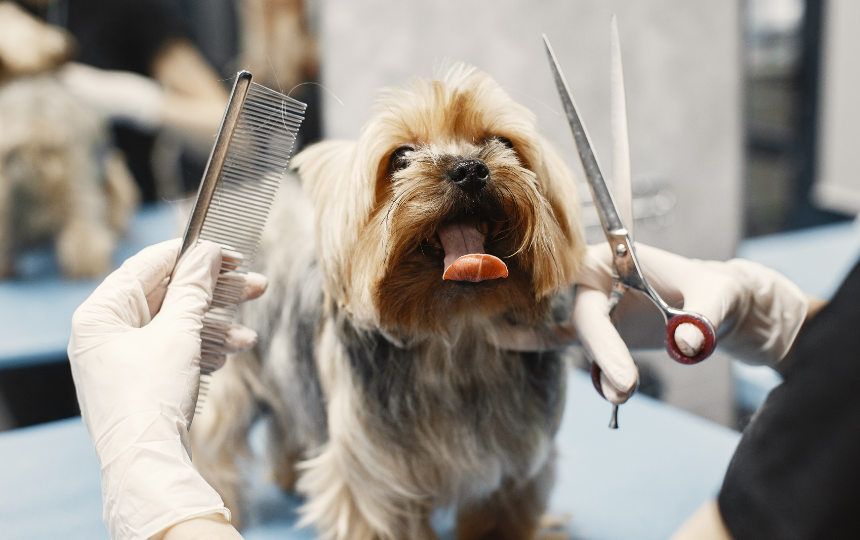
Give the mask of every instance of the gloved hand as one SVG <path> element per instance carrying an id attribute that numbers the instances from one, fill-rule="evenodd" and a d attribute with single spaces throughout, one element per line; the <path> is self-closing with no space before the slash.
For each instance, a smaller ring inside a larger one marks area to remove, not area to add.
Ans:
<path id="1" fill-rule="evenodd" d="M 709 319 L 717 331 L 719 348 L 748 363 L 773 364 L 785 356 L 805 319 L 809 305 L 807 298 L 795 284 L 777 272 L 754 262 L 738 259 L 722 262 L 689 259 L 637 242 L 636 253 L 648 281 L 667 303 L 702 315 Z M 665 325 L 657 308 L 641 293 L 634 291 L 626 293 L 616 308 L 611 322 L 607 312 L 613 274 L 611 252 L 606 243 L 589 247 L 579 280 L 575 306 L 570 320 L 548 331 L 518 327 L 507 328 L 497 333 L 507 337 L 500 345 L 511 349 L 526 350 L 553 348 L 570 344 L 577 338 L 601 369 L 602 390 L 609 401 L 619 404 L 626 401 L 638 382 L 638 372 L 627 348 L 663 348 Z M 686 355 L 693 356 L 701 350 L 705 338 L 695 326 L 684 323 L 675 333 L 676 343 Z"/>
<path id="2" fill-rule="evenodd" d="M 31 15 L 13 2 L 0 2 L 0 78 L 29 74 L 35 74 L 54 69 L 68 58 L 74 49 L 73 40 L 68 32 L 58 27 L 47 24 Z"/>
<path id="3" fill-rule="evenodd" d="M 807 298 L 795 284 L 777 272 L 754 262 L 738 259 L 723 262 L 688 259 L 647 245 L 636 244 L 636 252 L 649 283 L 669 304 L 703 315 L 713 324 L 718 336 L 718 347 L 745 362 L 757 364 L 774 364 L 786 355 L 806 317 L 809 306 Z M 606 308 L 612 283 L 612 262 L 610 248 L 603 244 L 590 246 L 581 278 L 579 295 L 573 318 L 580 340 L 603 371 L 602 385 L 605 395 L 615 394 L 614 402 L 635 388 L 635 373 L 628 353 L 621 349 L 618 333 L 609 321 Z M 662 320 L 657 310 L 643 294 L 627 293 L 613 315 L 623 333 L 625 320 L 642 320 L 642 316 L 650 312 L 662 330 Z M 688 357 L 698 354 L 704 342 L 704 336 L 694 325 L 683 324 L 675 332 L 675 342 Z M 643 346 L 661 347 L 664 334 L 660 332 L 649 332 L 653 341 L 637 344 Z"/>
<path id="4" fill-rule="evenodd" d="M 190 462 L 188 447 L 188 430 L 197 400 L 202 319 L 210 301 L 221 263 L 221 249 L 214 243 L 202 242 L 184 256 L 168 288 L 163 285 L 176 260 L 181 241 L 174 240 L 144 249 L 111 274 L 77 310 L 72 319 L 72 334 L 68 350 L 83 420 L 91 435 L 101 467 L 104 520 L 113 539 L 145 539 L 181 521 L 220 512 L 229 521 L 229 513 L 218 494 L 201 478 Z M 250 349 L 257 340 L 254 332 L 238 325 L 231 330 L 228 342 L 233 350 Z M 256 274 L 247 275 L 244 298 L 258 297 L 266 288 L 265 278 Z"/>
<path id="5" fill-rule="evenodd" d="M 88 106 L 104 116 L 112 120 L 129 123 L 141 129 L 152 130 L 159 128 L 163 122 L 164 104 L 164 93 L 161 86 L 153 79 L 131 72 L 104 70 L 82 64 L 70 62 L 61 68 L 58 73 L 61 82 L 79 99 Z"/>

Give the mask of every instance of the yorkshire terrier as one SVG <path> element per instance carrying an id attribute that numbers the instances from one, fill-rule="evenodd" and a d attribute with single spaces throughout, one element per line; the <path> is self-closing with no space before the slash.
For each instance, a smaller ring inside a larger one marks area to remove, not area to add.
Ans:
<path id="1" fill-rule="evenodd" d="M 106 273 L 110 268 L 114 247 L 137 206 L 140 194 L 122 155 L 111 147 L 104 120 L 81 104 L 52 74 L 19 77 L 0 86 L 0 226 L 0 279 L 15 274 L 15 256 L 18 249 L 44 242 L 53 242 L 60 270 L 63 276 L 71 278 L 91 278 Z"/>
<path id="2" fill-rule="evenodd" d="M 416 80 L 407 88 L 385 90 L 357 141 L 327 141 L 311 146 L 293 158 L 302 185 L 288 177 L 278 196 L 263 237 L 256 267 L 270 279 L 268 295 L 244 308 L 243 322 L 260 332 L 255 350 L 234 356 L 214 375 L 204 411 L 192 430 L 195 463 L 235 513 L 241 509 L 241 477 L 235 461 L 248 453 L 247 432 L 260 415 L 268 416 L 268 450 L 276 481 L 305 497 L 302 524 L 312 524 L 324 539 L 436 539 L 430 519 L 436 508 L 456 507 L 458 538 L 535 538 L 553 480 L 555 434 L 563 411 L 567 363 L 560 352 L 521 353 L 506 348 L 499 328 L 552 326 L 559 318 L 557 298 L 576 280 L 585 245 L 573 175 L 547 140 L 537 133 L 534 114 L 512 100 L 488 75 L 458 63 L 433 80 Z"/>

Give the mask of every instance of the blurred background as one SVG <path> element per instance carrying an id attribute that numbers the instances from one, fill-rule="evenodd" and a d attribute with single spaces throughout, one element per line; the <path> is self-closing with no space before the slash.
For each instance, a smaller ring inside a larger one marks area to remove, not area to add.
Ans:
<path id="1" fill-rule="evenodd" d="M 491 74 L 515 99 L 535 112 L 541 130 L 554 142 L 576 174 L 583 176 L 545 57 L 540 33 L 550 37 L 603 164 L 609 164 L 609 18 L 618 14 L 626 81 L 637 240 L 688 256 L 723 260 L 740 255 L 777 267 L 811 293 L 827 297 L 860 250 L 853 219 L 860 209 L 860 154 L 852 147 L 860 129 L 860 77 L 854 67 L 860 58 L 860 5 L 850 0 L 734 0 L 722 2 L 555 0 L 527 3 L 510 0 L 440 0 L 430 3 L 328 0 L 0 0 L 0 292 L 0 431 L 77 415 L 77 405 L 65 351 L 71 313 L 111 268 L 143 246 L 180 234 L 174 204 L 195 194 L 237 69 L 249 69 L 257 81 L 308 103 L 308 116 L 300 132 L 302 146 L 325 137 L 354 138 L 370 115 L 379 88 L 402 84 L 414 76 L 431 77 L 445 61 L 466 61 Z M 776 380 L 776 373 L 738 366 L 723 354 L 693 368 L 673 364 L 662 351 L 638 351 L 635 355 L 643 371 L 642 392 L 731 428 L 741 429 Z M 604 241 L 593 207 L 585 213 L 590 242 Z M 584 184 L 580 190 L 586 207 L 591 201 Z"/>

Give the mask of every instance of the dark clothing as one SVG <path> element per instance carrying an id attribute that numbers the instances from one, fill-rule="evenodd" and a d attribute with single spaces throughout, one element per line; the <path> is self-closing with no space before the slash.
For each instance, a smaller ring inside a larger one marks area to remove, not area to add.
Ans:
<path id="1" fill-rule="evenodd" d="M 131 71 L 146 76 L 151 76 L 152 62 L 160 51 L 172 40 L 182 38 L 179 17 L 172 2 L 168 0 L 68 0 L 67 28 L 75 37 L 78 43 L 78 61 L 103 69 Z"/>
<path id="2" fill-rule="evenodd" d="M 718 502 L 721 514 L 735 540 L 759 539 L 837 539 L 860 538 L 860 524 L 855 513 L 860 502 L 860 263 L 851 272 L 829 305 L 803 328 L 790 354 L 777 366 L 785 381 L 774 389 L 743 435 L 726 474 Z"/>
<path id="3" fill-rule="evenodd" d="M 152 64 L 156 57 L 171 41 L 182 38 L 179 17 L 172 0 L 66 0 L 65 25 L 78 41 L 78 61 L 103 69 L 131 71 L 146 76 L 152 76 Z M 156 185 L 151 162 L 155 135 L 124 125 L 115 125 L 114 130 L 114 140 L 118 147 L 124 151 L 128 165 L 140 188 L 144 201 L 154 201 L 157 197 Z"/>

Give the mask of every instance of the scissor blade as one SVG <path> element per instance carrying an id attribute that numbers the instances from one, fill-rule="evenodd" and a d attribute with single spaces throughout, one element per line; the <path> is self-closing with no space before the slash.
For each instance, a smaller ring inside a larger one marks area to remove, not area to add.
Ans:
<path id="1" fill-rule="evenodd" d="M 632 196 L 630 156 L 625 93 L 619 34 L 616 15 L 611 16 L 611 68 L 610 72 L 611 98 L 612 165 L 612 194 L 622 222 L 626 227 L 631 238 L 633 234 Z"/>
<path id="2" fill-rule="evenodd" d="M 544 33 L 543 37 L 558 91 L 573 134 L 574 139 L 601 223 L 606 233 L 622 230 L 624 226 L 605 181 L 585 128 L 582 122 L 569 89 L 548 39 Z"/>

